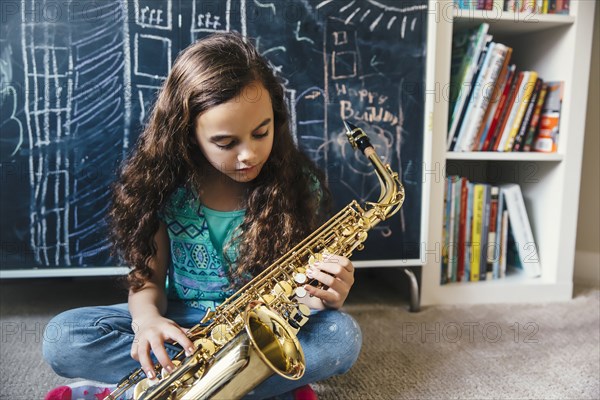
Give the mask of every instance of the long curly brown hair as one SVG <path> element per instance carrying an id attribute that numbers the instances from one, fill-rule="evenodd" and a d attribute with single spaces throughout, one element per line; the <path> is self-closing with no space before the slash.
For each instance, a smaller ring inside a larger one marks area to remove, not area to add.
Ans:
<path id="1" fill-rule="evenodd" d="M 166 201 L 177 188 L 184 187 L 192 191 L 201 188 L 208 163 L 192 139 L 196 118 L 210 108 L 234 99 L 249 83 L 260 81 L 269 92 L 274 112 L 274 141 L 272 151 L 260 174 L 252 183 L 246 194 L 246 214 L 240 229 L 237 264 L 233 275 L 242 276 L 257 273 L 269 265 L 312 231 L 323 221 L 329 205 L 329 196 L 322 174 L 315 166 L 294 144 L 288 125 L 289 121 L 282 85 L 265 60 L 248 40 L 235 33 L 222 33 L 209 36 L 193 44 L 179 54 L 169 75 L 159 93 L 148 122 L 140 136 L 132 153 L 125 162 L 113 187 L 113 197 L 109 217 L 114 248 L 131 270 L 127 278 L 129 289 L 140 290 L 153 274 L 148 262 L 157 252 L 153 238 L 159 227 L 159 214 L 164 211 Z M 315 177 L 322 192 L 322 196 L 315 196 Z"/>

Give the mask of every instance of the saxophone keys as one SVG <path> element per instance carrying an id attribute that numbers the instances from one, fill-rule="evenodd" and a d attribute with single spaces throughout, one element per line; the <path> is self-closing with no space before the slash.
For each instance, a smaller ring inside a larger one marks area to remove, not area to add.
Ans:
<path id="1" fill-rule="evenodd" d="M 201 338 L 195 341 L 194 342 L 194 346 L 197 348 L 201 349 L 202 352 L 209 356 L 210 356 L 215 353 L 216 349 L 215 345 L 214 344 L 210 339 L 206 338 Z"/>
<path id="2" fill-rule="evenodd" d="M 346 237 L 351 236 L 353 232 L 353 230 L 347 227 L 342 230 L 342 235 Z"/>
<path id="3" fill-rule="evenodd" d="M 262 295 L 261 296 L 261 300 L 266 304 L 271 304 L 275 300 L 275 296 L 274 296 L 270 294 L 264 294 Z"/>
<path id="4" fill-rule="evenodd" d="M 306 288 L 305 290 L 304 287 L 301 286 L 297 286 L 294 291 L 296 296 L 300 298 L 302 298 L 306 296 L 307 294 Z"/>
<path id="5" fill-rule="evenodd" d="M 289 318 L 289 322 L 290 322 L 298 328 L 303 326 L 308 320 L 308 319 L 302 312 L 297 309 L 294 309 L 290 314 Z"/>
<path id="6" fill-rule="evenodd" d="M 305 304 L 298 304 L 298 311 L 302 314 L 307 317 L 310 315 L 310 308 Z"/>
<path id="7" fill-rule="evenodd" d="M 294 281 L 299 284 L 304 284 L 307 280 L 307 276 L 303 273 L 302 273 L 299 272 L 294 274 Z"/>
<path id="8" fill-rule="evenodd" d="M 277 295 L 286 294 L 284 295 L 288 296 L 292 295 L 293 291 L 292 287 L 290 283 L 286 281 L 280 281 L 276 283 L 273 289 L 274 293 Z"/>
<path id="9" fill-rule="evenodd" d="M 211 337 L 214 343 L 218 345 L 223 345 L 230 341 L 234 336 L 230 331 L 226 324 L 219 324 L 212 329 L 211 333 Z"/>
<path id="10" fill-rule="evenodd" d="M 369 234 L 365 231 L 361 231 L 356 234 L 356 240 L 359 242 L 363 242 L 367 239 L 368 235 Z"/>

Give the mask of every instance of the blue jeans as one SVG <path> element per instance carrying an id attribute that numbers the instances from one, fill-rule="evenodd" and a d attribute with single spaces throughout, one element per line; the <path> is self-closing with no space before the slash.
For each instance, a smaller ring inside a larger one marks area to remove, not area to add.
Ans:
<path id="1" fill-rule="evenodd" d="M 130 351 L 135 336 L 131 326 L 132 321 L 127 303 L 116 305 L 78 308 L 61 313 L 49 322 L 44 333 L 43 354 L 46 361 L 58 375 L 65 377 L 87 379 L 114 384 L 138 367 L 139 363 L 130 357 Z M 362 342 L 362 336 L 359 326 L 351 316 L 340 311 L 324 310 L 312 315 L 298 333 L 298 338 L 305 354 L 306 364 L 306 371 L 303 377 L 296 381 L 288 380 L 277 375 L 271 376 L 248 395 L 246 399 L 262 399 L 286 393 L 301 386 L 347 372 L 358 358 Z M 187 328 L 194 326 L 204 316 L 199 310 L 190 308 L 179 302 L 169 302 L 166 317 Z M 165 343 L 168 354 L 172 357 L 179 351 L 179 347 Z"/>

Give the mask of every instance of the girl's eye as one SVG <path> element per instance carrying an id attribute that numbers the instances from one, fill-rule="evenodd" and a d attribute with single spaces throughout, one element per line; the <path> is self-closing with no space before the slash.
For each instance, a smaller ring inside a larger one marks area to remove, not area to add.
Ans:
<path id="1" fill-rule="evenodd" d="M 257 138 L 262 138 L 268 136 L 269 132 L 268 130 L 263 133 L 256 133 L 254 136 Z"/>
<path id="2" fill-rule="evenodd" d="M 233 141 L 226 144 L 222 144 L 216 143 L 215 144 L 219 149 L 226 150 L 230 149 L 234 147 L 235 143 L 234 141 Z"/>

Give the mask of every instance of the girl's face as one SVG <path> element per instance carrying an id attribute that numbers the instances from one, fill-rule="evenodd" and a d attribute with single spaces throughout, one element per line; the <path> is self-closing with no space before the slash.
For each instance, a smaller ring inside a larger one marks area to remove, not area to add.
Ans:
<path id="1" fill-rule="evenodd" d="M 238 96 L 227 102 L 214 107 L 203 113 L 196 119 L 195 128 L 195 138 L 203 154 L 212 166 L 236 182 L 243 183 L 251 181 L 257 177 L 270 154 L 273 146 L 274 115 L 270 95 L 261 82 L 254 82 L 245 87 Z"/>

